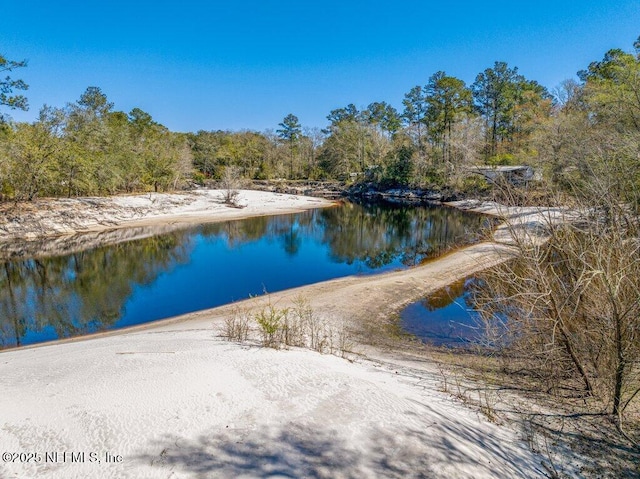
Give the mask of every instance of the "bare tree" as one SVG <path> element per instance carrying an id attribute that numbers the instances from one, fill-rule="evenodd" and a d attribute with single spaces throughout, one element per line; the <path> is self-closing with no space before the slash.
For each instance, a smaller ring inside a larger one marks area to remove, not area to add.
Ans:
<path id="1" fill-rule="evenodd" d="M 221 187 L 223 191 L 223 199 L 226 204 L 234 207 L 238 207 L 238 201 L 240 182 L 240 175 L 237 167 L 233 166 L 226 166 L 222 174 L 221 181 Z"/>
<path id="2" fill-rule="evenodd" d="M 586 397 L 593 396 L 605 404 L 621 429 L 623 413 L 629 404 L 639 396 L 640 325 L 640 223 L 629 204 L 621 204 L 604 182 L 606 178 L 602 174 L 581 197 L 577 197 L 570 215 L 562 218 L 554 217 L 549 210 L 541 213 L 547 241 L 533 241 L 531 235 L 522 235 L 522 225 L 510 227 L 520 256 L 486 273 L 477 299 L 495 347 L 508 359 L 504 367 L 526 371 L 546 385 L 547 391 L 553 393 L 568 388 L 581 389 Z"/>

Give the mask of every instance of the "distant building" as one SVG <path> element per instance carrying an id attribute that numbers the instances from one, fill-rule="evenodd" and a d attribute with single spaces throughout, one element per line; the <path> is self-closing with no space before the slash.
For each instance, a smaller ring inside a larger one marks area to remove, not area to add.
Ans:
<path id="1" fill-rule="evenodd" d="M 533 168 L 530 166 L 521 165 L 523 166 L 480 166 L 468 168 L 470 172 L 484 176 L 489 182 L 495 182 L 501 179 L 504 181 L 514 185 L 521 185 L 526 184 L 531 181 L 538 180 L 538 176 Z"/>

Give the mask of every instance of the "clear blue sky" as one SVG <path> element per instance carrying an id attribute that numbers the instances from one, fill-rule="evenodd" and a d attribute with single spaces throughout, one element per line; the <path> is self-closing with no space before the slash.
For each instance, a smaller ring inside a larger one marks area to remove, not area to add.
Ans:
<path id="1" fill-rule="evenodd" d="M 521 73 L 551 89 L 615 47 L 629 51 L 640 32 L 640 0 L 434 1 L 349 1 L 259 0 L 193 1 L 137 0 L 74 1 L 0 0 L 0 52 L 12 60 L 28 59 L 29 67 L 15 71 L 13 76 L 29 83 L 30 112 L 10 112 L 17 121 L 33 120 L 42 105 L 62 106 L 77 99 L 87 86 L 99 86 L 120 111 L 140 107 L 173 131 L 276 128 L 286 114 L 295 113 L 304 126 L 325 126 L 328 111 L 352 103 L 359 107 L 384 100 L 401 109 L 403 96 L 412 86 L 425 84 L 429 76 L 440 69 L 471 84 L 477 74 L 498 60 L 519 67 Z"/>

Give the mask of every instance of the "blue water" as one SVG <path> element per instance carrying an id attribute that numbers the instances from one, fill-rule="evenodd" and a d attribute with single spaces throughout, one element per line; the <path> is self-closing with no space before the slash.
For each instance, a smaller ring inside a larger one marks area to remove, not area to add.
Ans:
<path id="1" fill-rule="evenodd" d="M 491 226 L 486 218 L 443 207 L 413 207 L 347 204 L 340 207 L 283 215 L 204 225 L 173 232 L 54 257 L 22 259 L 0 262 L 0 344 L 4 347 L 28 344 L 138 324 L 217 306 L 268 292 L 273 292 L 353 274 L 371 274 L 417 265 L 458 245 L 475 241 L 480 230 Z"/>
<path id="2" fill-rule="evenodd" d="M 115 328 L 199 310 L 269 292 L 279 291 L 305 284 L 309 284 L 352 274 L 368 272 L 373 270 L 359 261 L 349 264 L 331 260 L 326 245 L 313 238 L 300 239 L 297 253 L 291 254 L 267 237 L 239 245 L 229 244 L 224 237 L 208 238 L 197 232 L 193 240 L 193 248 L 188 263 L 176 265 L 169 271 L 161 273 L 152 284 L 136 286 L 124 307 L 123 317 L 115 323 Z M 403 266 L 396 260 L 378 269 L 382 271 Z M 217 301 L 211 298 L 223 298 Z"/>
<path id="3" fill-rule="evenodd" d="M 456 284 L 439 291 L 432 296 L 411 304 L 400 313 L 401 325 L 404 331 L 415 336 L 425 343 L 437 346 L 444 346 L 453 347 L 466 346 L 482 339 L 483 332 L 481 316 L 473 307 L 471 299 L 471 287 L 473 280 L 468 280 L 462 283 Z"/>

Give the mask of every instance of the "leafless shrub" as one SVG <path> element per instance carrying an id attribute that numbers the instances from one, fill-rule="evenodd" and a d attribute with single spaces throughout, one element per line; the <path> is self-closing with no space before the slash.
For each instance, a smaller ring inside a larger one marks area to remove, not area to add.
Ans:
<path id="1" fill-rule="evenodd" d="M 323 352 L 326 345 L 325 333 L 324 332 L 325 326 L 322 320 L 314 312 L 308 299 L 301 295 L 294 298 L 292 312 L 300 321 L 308 343 L 308 347 L 319 352 Z"/>
<path id="2" fill-rule="evenodd" d="M 230 317 L 225 318 L 223 336 L 229 341 L 245 341 L 248 339 L 249 331 L 249 327 L 251 320 L 251 316 L 248 310 L 245 308 L 235 307 Z"/>
<path id="3" fill-rule="evenodd" d="M 287 346 L 304 347 L 306 346 L 304 326 L 303 322 L 300 319 L 292 310 L 287 309 L 280 326 L 282 342 Z"/>
<path id="4" fill-rule="evenodd" d="M 225 204 L 235 207 L 238 207 L 238 202 L 240 182 L 240 176 L 237 168 L 233 166 L 227 166 L 224 170 L 221 179 L 221 187 L 223 191 L 223 200 Z"/>
<path id="5" fill-rule="evenodd" d="M 341 322 L 334 330 L 330 328 L 328 332 L 329 350 L 331 354 L 339 356 L 343 358 L 347 358 L 348 354 L 354 352 L 354 344 L 350 333 L 345 322 Z"/>
<path id="6" fill-rule="evenodd" d="M 581 204 L 576 201 L 576 211 L 581 214 L 564 222 L 555 221 L 550 217 L 544 222 L 549 241 L 535 241 L 528 235 L 513 235 L 520 256 L 483 275 L 483 286 L 477 299 L 494 340 L 492 346 L 506 358 L 505 367 L 534 378 L 551 394 L 582 395 L 585 399 L 594 398 L 596 407 L 606 407 L 622 428 L 622 415 L 630 403 L 639 396 L 640 319 L 640 248 L 636 239 L 640 233 L 639 220 L 626 205 L 621 205 L 601 189 L 599 197 L 590 196 Z"/>

